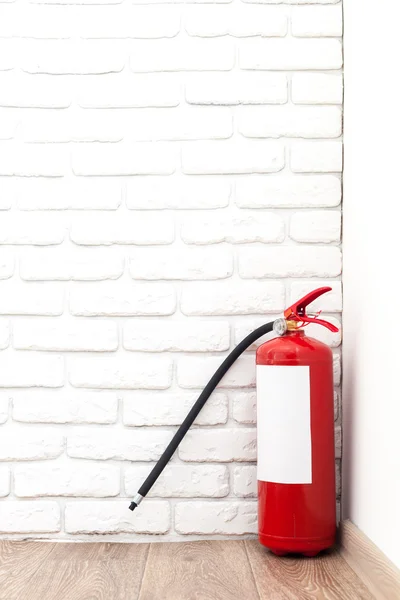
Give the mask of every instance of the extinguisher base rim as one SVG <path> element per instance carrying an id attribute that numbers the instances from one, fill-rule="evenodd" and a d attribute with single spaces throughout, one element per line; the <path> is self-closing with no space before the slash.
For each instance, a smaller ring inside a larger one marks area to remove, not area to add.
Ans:
<path id="1" fill-rule="evenodd" d="M 290 553 L 299 553 L 313 551 L 322 551 L 330 548 L 334 546 L 336 541 L 336 531 L 335 534 L 329 537 L 319 538 L 297 538 L 274 536 L 259 533 L 259 542 L 264 546 L 272 550 L 281 550 Z"/>

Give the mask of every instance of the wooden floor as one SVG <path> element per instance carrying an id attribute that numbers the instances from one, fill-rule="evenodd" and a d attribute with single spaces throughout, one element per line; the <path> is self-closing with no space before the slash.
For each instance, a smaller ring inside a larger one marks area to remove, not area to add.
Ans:
<path id="1" fill-rule="evenodd" d="M 0 600 L 232 600 L 303 600 L 307 599 L 330 600 L 373 600 L 372 596 L 337 551 L 314 558 L 277 558 L 260 546 L 257 541 L 209 541 L 177 543 L 131 544 L 92 543 L 61 543 L 1 541 L 0 546 Z"/>

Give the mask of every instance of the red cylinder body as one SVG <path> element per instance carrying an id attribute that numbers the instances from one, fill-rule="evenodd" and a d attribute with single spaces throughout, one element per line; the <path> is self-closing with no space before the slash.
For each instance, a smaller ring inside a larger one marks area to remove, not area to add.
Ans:
<path id="1" fill-rule="evenodd" d="M 317 340 L 305 336 L 301 329 L 276 338 L 261 345 L 257 351 L 257 416 L 259 541 L 277 554 L 301 553 L 311 556 L 335 543 L 336 519 L 333 377 L 332 353 L 330 348 Z"/>

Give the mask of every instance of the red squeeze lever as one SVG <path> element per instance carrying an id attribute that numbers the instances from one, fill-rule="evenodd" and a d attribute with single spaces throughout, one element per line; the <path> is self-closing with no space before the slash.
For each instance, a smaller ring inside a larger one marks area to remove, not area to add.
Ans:
<path id="1" fill-rule="evenodd" d="M 339 331 L 337 327 L 328 321 L 317 318 L 321 311 L 315 314 L 306 315 L 306 307 L 320 296 L 323 294 L 332 290 L 328 285 L 317 289 L 311 292 L 293 304 L 284 311 L 284 316 L 287 321 L 294 321 L 299 323 L 298 327 L 303 327 L 310 323 L 315 323 L 324 326 L 334 333 Z"/>

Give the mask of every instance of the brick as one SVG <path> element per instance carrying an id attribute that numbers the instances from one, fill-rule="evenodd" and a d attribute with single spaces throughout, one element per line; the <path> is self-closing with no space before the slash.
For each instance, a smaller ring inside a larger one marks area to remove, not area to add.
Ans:
<path id="1" fill-rule="evenodd" d="M 0 249 L 0 280 L 8 279 L 13 276 L 14 271 L 15 261 L 13 253 Z M 2 300 L 0 297 L 0 307 L 2 304 Z M 0 290 L 3 286 L 4 289 L 4 285 L 0 285 Z M 0 309 L 0 315 L 1 314 L 1 308 Z"/>
<path id="2" fill-rule="evenodd" d="M 301 242 L 313 242 L 322 243 L 339 242 L 341 238 L 341 213 L 338 211 L 308 211 L 306 212 L 297 212 L 292 215 L 290 222 L 290 236 L 293 240 Z"/>
<path id="3" fill-rule="evenodd" d="M 52 284 L 45 285 L 35 284 L 18 283 L 14 281 L 4 282 L 0 284 L 0 314 L 21 315 L 32 315 L 55 316 L 61 315 L 63 311 L 64 296 L 63 291 L 59 286 Z"/>
<path id="4" fill-rule="evenodd" d="M 187 140 L 214 140 L 231 138 L 233 131 L 233 117 L 229 108 L 220 107 L 216 108 L 191 106 L 186 108 L 179 108 L 174 110 L 157 108 L 144 109 L 125 118 L 123 124 L 125 131 L 126 138 L 138 141 L 164 141 Z"/>
<path id="5" fill-rule="evenodd" d="M 4 423 L 8 420 L 9 404 L 9 398 L 8 394 L 0 393 L 0 424 Z"/>
<path id="6" fill-rule="evenodd" d="M 129 533 L 160 534 L 167 533 L 170 527 L 170 507 L 168 501 L 149 501 L 143 504 L 140 511 L 134 514 L 127 509 L 126 500 L 119 501 L 67 502 L 65 512 L 65 529 L 67 533 L 75 534 L 86 533 Z"/>
<path id="7" fill-rule="evenodd" d="M 120 470 L 117 466 L 92 464 L 83 461 L 63 462 L 56 464 L 42 464 L 30 466 L 17 467 L 14 471 L 15 496 L 22 497 L 61 496 L 96 497 L 108 497 L 118 495 L 120 490 Z"/>
<path id="8" fill-rule="evenodd" d="M 334 4 L 339 2 L 342 0 L 241 0 L 244 2 L 250 3 L 273 4 L 288 4 L 292 5 L 301 4 L 299 5 L 308 4 Z"/>
<path id="9" fill-rule="evenodd" d="M 172 375 L 172 363 L 169 359 L 162 357 L 143 358 L 139 357 L 132 358 L 123 356 L 115 357 L 102 357 L 82 357 L 70 362 L 69 375 L 70 383 L 75 387 L 107 389 L 166 389 L 171 385 Z"/>
<path id="10" fill-rule="evenodd" d="M 299 39 L 286 37 L 288 38 L 281 39 L 248 40 L 239 48 L 239 64 L 242 69 L 259 70 L 323 70 L 340 69 L 342 65 L 342 49 L 340 41 L 327 39 Z"/>
<path id="11" fill-rule="evenodd" d="M 341 494 L 341 469 L 340 460 L 337 460 L 336 463 L 335 467 L 336 467 L 335 471 L 336 477 L 336 496 L 339 498 Z"/>
<path id="12" fill-rule="evenodd" d="M 142 392 L 133 396 L 125 397 L 123 403 L 123 424 L 137 427 L 146 426 L 157 426 L 180 425 L 197 399 L 198 394 L 176 392 L 173 394 L 147 394 L 144 396 Z M 195 425 L 214 425 L 226 423 L 228 416 L 228 404 L 226 395 L 218 392 L 211 395 L 206 404 L 198 416 L 195 421 Z"/>
<path id="13" fill-rule="evenodd" d="M 59 112 L 42 111 L 33 121 L 29 115 L 25 120 L 22 120 L 19 131 L 23 142 L 52 143 L 83 142 L 120 142 L 124 137 L 124 132 L 122 123 L 116 114 L 105 114 L 101 111 L 94 111 L 68 112 L 67 113 Z"/>
<path id="14" fill-rule="evenodd" d="M 343 76 L 338 74 L 306 73 L 297 73 L 292 76 L 292 102 L 296 104 L 342 104 L 343 98 Z"/>
<path id="15" fill-rule="evenodd" d="M 7 177 L 0 177 L 0 210 L 2 211 L 9 210 L 11 207 L 13 202 L 15 190 L 15 182 Z M 1 91 L 1 75 L 0 77 L 0 93 Z"/>
<path id="16" fill-rule="evenodd" d="M 73 315 L 82 316 L 123 316 L 168 315 L 175 312 L 176 304 L 175 290 L 171 285 L 162 283 L 144 284 L 120 281 L 111 284 L 107 282 L 95 284 L 78 284 L 72 287 L 70 293 L 70 310 Z M 0 298 L 0 310 L 1 308 L 1 296 Z"/>
<path id="17" fill-rule="evenodd" d="M 234 394 L 233 398 L 232 409 L 232 415 L 235 421 L 239 423 L 252 424 L 256 424 L 256 404 L 257 400 L 256 396 L 256 392 L 240 392 Z"/>
<path id="18" fill-rule="evenodd" d="M 120 206 L 122 197 L 121 182 L 102 178 L 64 180 L 59 178 L 55 179 L 19 180 L 15 192 L 18 208 L 25 211 L 47 210 L 115 210 Z"/>
<path id="19" fill-rule="evenodd" d="M 342 37 L 342 32 L 343 14 L 341 5 L 334 5 L 330 6 L 306 6 L 293 8 L 291 14 L 291 27 L 292 35 L 298 37 L 326 37 L 330 36 L 337 37 Z"/>
<path id="20" fill-rule="evenodd" d="M 130 65 L 133 72 L 195 71 L 229 71 L 235 65 L 235 48 L 232 40 L 220 39 L 201 40 L 182 37 L 174 39 L 153 41 L 145 40 L 133 43 L 131 47 L 133 51 L 130 58 Z"/>
<path id="21" fill-rule="evenodd" d="M 174 0 L 174 4 L 190 4 L 195 3 L 206 4 L 211 3 L 215 4 L 226 3 L 233 1 L 231 0 Z M 172 0 L 132 0 L 134 4 L 170 4 Z"/>
<path id="22" fill-rule="evenodd" d="M 9 4 L 7 5 L 2 2 L 0 4 L 0 34 L 1 38 L 12 38 L 15 32 L 15 26 L 16 8 L 15 4 Z"/>
<path id="23" fill-rule="evenodd" d="M 342 130 L 342 116 L 340 108 L 331 106 L 313 107 L 277 106 L 259 107 L 244 107 L 239 110 L 238 117 L 238 128 L 240 133 L 247 137 L 258 138 L 300 137 L 305 138 L 331 138 L 340 137 Z"/>
<path id="24" fill-rule="evenodd" d="M 133 279 L 154 280 L 166 279 L 175 280 L 207 280 L 224 279 L 231 276 L 233 272 L 233 259 L 231 251 L 226 248 L 215 249 L 211 248 L 185 248 L 184 252 L 180 249 L 170 248 L 161 250 L 151 248 L 144 250 L 137 250 L 130 260 L 130 273 Z"/>
<path id="25" fill-rule="evenodd" d="M 0 71 L 7 71 L 13 69 L 16 63 L 16 55 L 15 40 L 8 40 L 2 39 L 4 40 L 0 40 Z"/>
<path id="26" fill-rule="evenodd" d="M 108 5 L 121 3 L 122 0 L 30 0 L 31 3 L 36 4 L 46 4 L 50 5 L 54 4 L 61 5 L 99 5 L 106 4 Z"/>
<path id="27" fill-rule="evenodd" d="M 75 431 L 71 431 L 67 439 L 67 455 L 74 458 L 82 458 L 98 460 L 105 460 L 112 459 L 117 460 L 140 461 L 154 461 L 159 459 L 165 448 L 172 438 L 172 432 L 159 430 L 135 430 L 135 432 L 118 429 L 108 430 L 106 436 L 103 429 L 92 429 L 84 430 L 80 428 Z"/>
<path id="28" fill-rule="evenodd" d="M 189 498 L 193 498 L 210 497 L 219 498 L 227 496 L 229 492 L 229 482 L 228 471 L 226 467 L 222 465 L 187 465 L 171 464 L 165 469 L 148 495 L 150 497 L 163 497 L 168 498 L 172 497 Z M 130 496 L 134 496 L 151 470 L 147 466 L 132 466 L 127 469 L 125 473 L 125 493 Z"/>
<path id="29" fill-rule="evenodd" d="M 73 243 L 87 246 L 121 244 L 148 245 L 171 244 L 175 237 L 173 220 L 165 215 L 143 214 L 137 213 L 133 214 L 117 213 L 115 215 L 101 214 L 93 216 L 87 215 L 74 219 L 71 224 L 70 237 Z"/>
<path id="30" fill-rule="evenodd" d="M 60 394 L 45 394 L 43 390 L 35 394 L 13 394 L 13 421 L 32 423 L 90 423 L 107 424 L 116 422 L 118 409 L 118 398 L 116 394 L 104 392 L 92 392 L 78 393 L 68 390 Z"/>
<path id="31" fill-rule="evenodd" d="M 8 347 L 10 338 L 10 324 L 8 320 L 9 319 L 6 319 L 0 318 L 0 350 L 2 350 Z M 223 348 L 226 349 L 228 348 Z"/>
<path id="32" fill-rule="evenodd" d="M 83 176 L 104 175 L 118 175 L 163 174 L 168 175 L 174 172 L 178 163 L 178 153 L 176 147 L 162 143 L 156 144 L 143 142 L 134 144 L 91 144 L 75 148 L 72 152 L 72 165 L 74 174 Z"/>
<path id="33" fill-rule="evenodd" d="M 11 213 L 2 217 L 0 224 L 0 244 L 17 245 L 36 245 L 41 246 L 62 244 L 66 231 L 66 227 L 61 222 L 46 214 L 42 215 L 24 215 Z"/>
<path id="34" fill-rule="evenodd" d="M 336 426 L 338 427 L 335 427 L 335 455 L 336 459 L 341 457 L 342 449 L 342 431 L 340 426 Z"/>
<path id="35" fill-rule="evenodd" d="M 324 281 L 318 280 L 318 287 L 328 286 L 332 287 L 332 291 L 321 296 L 315 301 L 308 306 L 308 311 L 313 312 L 322 311 L 325 319 L 325 313 L 334 312 L 341 312 L 342 308 L 342 285 L 340 281 Z M 315 281 L 301 281 L 299 282 L 293 282 L 290 284 L 288 304 L 291 304 L 316 288 Z"/>
<path id="36" fill-rule="evenodd" d="M 338 247 L 308 246 L 285 246 L 276 248 L 251 249 L 240 251 L 238 268 L 240 276 L 246 279 L 269 277 L 335 277 L 341 274 L 341 253 Z"/>
<path id="37" fill-rule="evenodd" d="M 176 37 L 180 28 L 180 14 L 177 7 L 163 7 L 141 6 L 133 7 L 127 4 L 113 5 L 111 1 L 109 6 L 103 6 L 97 5 L 95 9 L 90 6 L 49 6 L 27 5 L 21 14 L 13 14 L 8 18 L 10 34 L 18 37 L 40 39 L 80 38 L 87 39 L 163 38 Z M 95 10 L 96 18 L 92 18 Z"/>
<path id="38" fill-rule="evenodd" d="M 272 282 L 264 283 L 255 282 L 227 283 L 223 282 L 210 284 L 193 284 L 183 289 L 181 299 L 181 311 L 187 315 L 224 315 L 247 314 L 263 314 L 283 310 L 285 304 L 284 287 L 280 282 Z"/>
<path id="39" fill-rule="evenodd" d="M 233 471 L 233 491 L 235 496 L 246 498 L 257 497 L 257 468 L 254 466 L 236 466 Z"/>
<path id="40" fill-rule="evenodd" d="M 49 38 L 54 40 L 69 38 L 78 32 L 78 27 L 73 28 L 73 22 L 74 12 L 74 8 L 63 6 L 39 6 L 28 3 L 13 22 L 13 33 L 16 37 L 36 39 L 44 39 Z M 84 12 L 82 11 L 82 17 L 84 17 Z"/>
<path id="41" fill-rule="evenodd" d="M 124 258 L 120 255 L 108 250 L 98 249 L 76 249 L 69 246 L 63 246 L 58 249 L 50 251 L 46 249 L 21 254 L 20 261 L 20 277 L 27 281 L 48 281 L 52 280 L 63 281 L 73 280 L 80 281 L 96 281 L 119 278 L 124 270 Z"/>
<path id="42" fill-rule="evenodd" d="M 127 197 L 126 204 L 129 209 L 151 210 L 174 209 L 207 209 L 222 208 L 227 206 L 232 192 L 232 184 L 223 177 L 203 177 L 174 175 L 173 177 L 136 177 L 127 182 Z"/>
<path id="43" fill-rule="evenodd" d="M 20 64 L 22 71 L 34 74 L 45 74 L 62 75 L 103 74 L 122 71 L 125 63 L 125 57 L 119 46 L 115 44 L 115 40 L 89 40 L 31 40 L 27 47 L 28 51 L 22 54 Z"/>
<path id="44" fill-rule="evenodd" d="M 265 74 L 242 72 L 229 73 L 208 73 L 204 74 L 198 73 L 194 76 L 187 76 L 185 87 L 186 101 L 190 104 L 211 105 L 284 104 L 287 100 L 287 78 L 285 74 L 271 73 Z"/>
<path id="45" fill-rule="evenodd" d="M 69 320 L 61 323 L 59 319 L 43 319 L 13 321 L 13 344 L 15 348 L 25 350 L 70 351 L 112 351 L 118 349 L 118 337 L 117 324 L 110 322 L 97 320 L 93 322 L 78 320 Z"/>
<path id="46" fill-rule="evenodd" d="M 339 418 L 341 410 L 340 411 L 341 407 L 340 405 L 341 403 L 339 395 L 337 391 L 334 391 L 334 418 L 336 422 Z"/>
<path id="47" fill-rule="evenodd" d="M 11 117 L 9 113 L 10 112 L 5 109 L 0 110 L 0 140 L 10 140 L 14 138 L 16 134 L 18 123 L 16 119 Z"/>
<path id="48" fill-rule="evenodd" d="M 40 7 L 41 11 L 36 10 L 31 16 L 52 22 L 53 28 L 55 20 L 57 26 L 61 26 L 66 37 L 79 37 L 86 39 L 165 38 L 175 37 L 179 32 L 180 26 L 180 12 L 178 8 L 173 6 L 164 7 L 142 6 L 133 7 L 128 4 L 123 3 L 118 6 L 98 6 L 94 9 L 89 6 L 71 7 Z M 42 37 L 62 37 L 59 35 L 55 36 L 48 26 L 44 28 L 47 35 Z M 36 37 L 37 24 L 33 30 Z M 93 18 L 93 11 L 97 17 Z"/>
<path id="49" fill-rule="evenodd" d="M 248 211 L 239 211 L 228 217 L 217 217 L 213 214 L 209 213 L 205 219 L 197 216 L 184 221 L 181 230 L 181 237 L 185 243 L 194 244 L 212 244 L 224 242 L 232 243 L 267 242 L 281 242 L 284 238 L 284 222 L 281 216 L 271 213 L 263 215 L 258 215 Z"/>
<path id="50" fill-rule="evenodd" d="M 341 197 L 341 183 L 339 178 L 331 175 L 299 176 L 260 176 L 241 178 L 236 184 L 235 202 L 240 208 L 266 208 L 270 207 L 295 208 L 330 207 L 340 205 Z"/>
<path id="51" fill-rule="evenodd" d="M 57 502 L 34 500 L 36 501 L 9 501 L 2 503 L 2 509 L 0 515 L 0 532 L 5 533 L 53 533 L 61 530 L 60 508 Z"/>
<path id="52" fill-rule="evenodd" d="M 64 175 L 67 170 L 69 162 L 68 152 L 68 148 L 53 145 L 49 146 L 41 144 L 29 144 L 9 147 L 6 142 L 0 145 L 0 175 L 23 177 L 60 177 Z"/>
<path id="53" fill-rule="evenodd" d="M 54 459 L 62 454 L 64 445 L 64 440 L 63 436 L 56 432 L 46 429 L 38 429 L 30 430 L 22 426 L 14 427 L 3 430 L 0 440 L 0 460 L 4 461 L 15 460 L 35 460 Z"/>
<path id="54" fill-rule="evenodd" d="M 16 71 L 0 73 L 0 107 L 27 108 L 66 108 L 70 106 L 72 101 L 72 95 L 70 87 L 65 81 L 55 80 L 51 76 L 45 75 L 31 75 Z"/>
<path id="55" fill-rule="evenodd" d="M 230 344 L 230 336 L 229 323 L 225 322 L 194 320 L 185 319 L 180 321 L 170 320 L 162 322 L 149 320 L 136 320 L 125 323 L 123 330 L 123 347 L 128 350 L 136 351 L 157 352 L 171 351 L 176 352 L 211 352 L 227 350 Z"/>
<path id="56" fill-rule="evenodd" d="M 341 383 L 341 358 L 339 354 L 334 354 L 333 357 L 333 365 L 334 385 L 338 387 Z"/>
<path id="57" fill-rule="evenodd" d="M 209 462 L 256 461 L 256 432 L 255 428 L 249 429 L 239 428 L 232 429 L 224 428 L 226 429 L 201 430 L 203 429 L 192 430 L 187 433 L 179 448 L 179 456 L 183 461 L 202 462 Z"/>
<path id="58" fill-rule="evenodd" d="M 219 357 L 183 357 L 178 360 L 177 374 L 177 378 L 179 386 L 186 389 L 203 388 L 217 369 L 221 364 L 223 359 Z M 255 383 L 255 365 L 254 356 L 250 355 L 245 355 L 238 359 L 238 361 L 233 365 L 222 379 L 219 386 L 223 388 L 231 388 L 254 387 Z"/>
<path id="59" fill-rule="evenodd" d="M 30 353 L 28 357 L 22 353 L 11 353 L 0 356 L 0 387 L 14 387 L 18 388 L 31 387 L 48 387 L 53 388 L 62 387 L 64 383 L 64 364 L 62 356 L 53 356 Z"/>
<path id="60" fill-rule="evenodd" d="M 211 37 L 228 35 L 236 37 L 258 36 L 277 37 L 285 36 L 287 32 L 287 18 L 285 12 L 276 7 L 248 6 L 233 3 L 228 5 L 212 6 L 192 6 L 185 11 L 184 24 L 186 32 L 191 36 L 206 37 Z"/>
<path id="61" fill-rule="evenodd" d="M 10 494 L 10 471 L 8 467 L 4 466 L 0 466 L 0 497 L 4 497 Z"/>
<path id="62" fill-rule="evenodd" d="M 220 502 L 193 502 L 177 503 L 175 510 L 175 528 L 178 533 L 185 534 L 213 535 L 218 534 L 232 535 L 253 534 L 257 532 L 257 502 L 234 502 L 230 501 Z"/>
<path id="63" fill-rule="evenodd" d="M 233 132 L 232 115 L 229 108 L 188 107 L 174 110 L 159 108 L 147 108 L 140 111 L 112 110 L 98 109 L 81 111 L 67 115 L 58 112 L 54 113 L 45 113 L 33 121 L 28 117 L 21 125 L 19 132 L 24 141 L 29 142 L 118 142 L 122 140 L 143 141 L 158 141 L 204 139 L 225 139 L 231 137 Z M 13 132 L 8 120 L 3 137 L 0 120 L 0 138 L 7 139 L 13 137 Z"/>
<path id="64" fill-rule="evenodd" d="M 184 174 L 224 174 L 269 173 L 277 172 L 283 169 L 285 163 L 283 147 L 278 143 L 259 141 L 224 142 L 200 142 L 194 145 L 185 145 L 182 150 L 182 167 Z"/>
<path id="65" fill-rule="evenodd" d="M 342 143 L 338 141 L 331 141 L 329 142 L 306 142 L 294 144 L 291 149 L 291 156 L 290 165 L 292 170 L 299 173 L 306 172 L 314 173 L 317 172 L 341 172 L 342 168 Z"/>
<path id="66" fill-rule="evenodd" d="M 181 96 L 181 83 L 169 74 L 141 75 L 127 75 L 121 74 L 104 75 L 98 79 L 93 79 L 84 80 L 78 92 L 78 104 L 85 108 L 131 108 L 154 107 L 175 107 L 179 105 Z"/>

